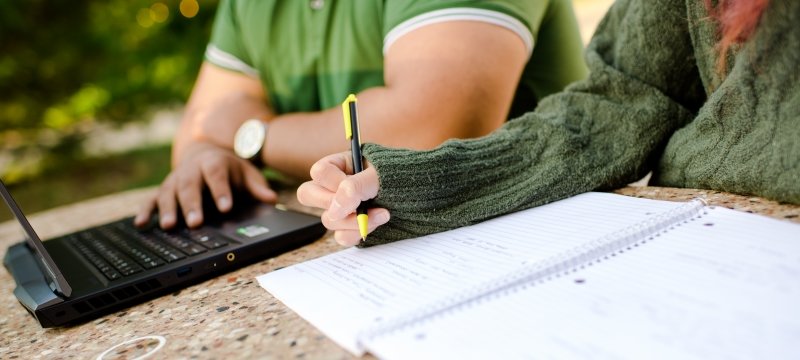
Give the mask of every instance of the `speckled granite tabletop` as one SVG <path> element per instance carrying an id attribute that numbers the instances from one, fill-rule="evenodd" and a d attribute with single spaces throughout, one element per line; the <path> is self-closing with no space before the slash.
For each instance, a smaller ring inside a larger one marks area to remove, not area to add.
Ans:
<path id="1" fill-rule="evenodd" d="M 14 282 L 5 268 L 0 269 L 0 359 L 23 359 L 96 358 L 104 353 L 104 359 L 132 359 L 150 352 L 157 358 L 313 358 L 336 359 L 353 357 L 258 286 L 255 276 L 341 249 L 329 234 L 314 243 L 283 255 L 257 263 L 165 296 L 74 327 L 54 329 L 42 329 L 17 301 L 13 294 Z M 131 214 L 152 189 L 145 189 L 121 193 L 54 209 L 29 216 L 42 238 L 49 238 L 85 227 L 110 221 Z M 703 190 L 644 187 L 628 187 L 615 191 L 623 195 L 668 200 L 683 201 L 702 196 L 710 203 L 800 223 L 800 206 L 782 204 L 757 198 Z M 15 222 L 0 223 L 0 252 L 21 238 Z M 280 201 L 291 208 L 307 212 L 314 212 L 299 206 L 292 193 L 283 193 Z"/>

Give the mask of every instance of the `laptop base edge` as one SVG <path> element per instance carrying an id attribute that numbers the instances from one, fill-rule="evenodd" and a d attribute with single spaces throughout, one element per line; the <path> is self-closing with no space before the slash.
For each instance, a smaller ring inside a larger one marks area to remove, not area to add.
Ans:
<path id="1" fill-rule="evenodd" d="M 316 222 L 270 240 L 237 247 L 230 252 L 224 251 L 216 256 L 189 261 L 171 270 L 154 273 L 151 277 L 140 279 L 135 282 L 125 282 L 114 284 L 110 289 L 102 290 L 97 294 L 64 299 L 55 294 L 44 279 L 41 268 L 37 265 L 34 253 L 22 242 L 9 247 L 3 262 L 17 282 L 14 292 L 19 301 L 38 322 L 44 328 L 73 326 L 134 305 L 162 296 L 256 262 L 265 260 L 315 241 L 325 234 L 326 230 L 320 223 Z"/>
<path id="2" fill-rule="evenodd" d="M 64 302 L 62 298 L 56 295 L 49 285 L 44 277 L 33 252 L 27 247 L 25 243 L 19 243 L 9 247 L 3 260 L 4 265 L 15 279 L 16 285 L 14 293 L 19 302 L 45 327 L 49 320 L 39 317 L 39 310 L 45 308 Z"/>

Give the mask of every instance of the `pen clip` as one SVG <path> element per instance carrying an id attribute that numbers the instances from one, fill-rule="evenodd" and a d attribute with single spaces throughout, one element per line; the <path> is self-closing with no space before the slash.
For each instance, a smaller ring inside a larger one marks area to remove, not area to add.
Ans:
<path id="1" fill-rule="evenodd" d="M 343 117 L 346 139 L 353 139 L 353 132 L 351 123 L 351 119 L 352 115 L 350 111 L 350 103 L 355 103 L 357 100 L 355 94 L 349 94 L 342 104 Z"/>

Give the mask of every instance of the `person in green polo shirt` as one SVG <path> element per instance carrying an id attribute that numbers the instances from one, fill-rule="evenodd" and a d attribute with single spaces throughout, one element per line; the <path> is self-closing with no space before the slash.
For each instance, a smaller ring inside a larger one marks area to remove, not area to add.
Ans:
<path id="1" fill-rule="evenodd" d="M 243 188 L 262 201 L 275 201 L 275 196 L 256 166 L 265 165 L 298 179 L 307 179 L 311 165 L 322 156 L 347 149 L 339 105 L 350 92 L 358 95 L 362 139 L 373 143 L 419 150 L 430 149 L 451 138 L 472 138 L 488 134 L 506 121 L 534 108 L 539 100 L 588 74 L 582 58 L 582 46 L 570 0 L 521 1 L 517 0 L 388 0 L 340 1 L 222 0 L 202 66 L 173 147 L 173 169 L 151 200 L 140 211 L 135 222 L 142 226 L 157 208 L 162 228 L 173 227 L 179 210 L 190 227 L 203 223 L 201 192 L 207 186 L 221 212 L 232 208 L 231 186 Z M 232 151 L 237 140 L 247 151 Z"/>

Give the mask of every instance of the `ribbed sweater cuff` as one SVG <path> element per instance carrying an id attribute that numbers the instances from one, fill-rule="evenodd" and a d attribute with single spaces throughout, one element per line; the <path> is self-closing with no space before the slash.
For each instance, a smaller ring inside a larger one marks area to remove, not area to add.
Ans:
<path id="1" fill-rule="evenodd" d="M 488 137 L 464 141 L 448 141 L 435 150 L 420 152 L 388 148 L 374 144 L 365 144 L 364 155 L 377 170 L 380 178 L 380 190 L 375 202 L 376 206 L 387 207 L 391 210 L 392 222 L 379 228 L 368 239 L 370 245 L 447 230 L 456 226 L 470 225 L 476 219 L 485 219 L 513 208 L 514 194 L 525 193 L 514 189 L 517 176 L 521 175 L 518 169 L 530 167 L 530 159 L 512 140 L 513 136 L 501 130 Z M 439 164 L 433 168 L 429 164 Z"/>

